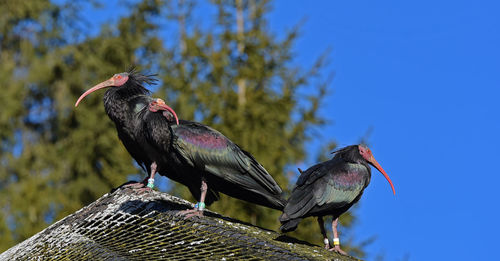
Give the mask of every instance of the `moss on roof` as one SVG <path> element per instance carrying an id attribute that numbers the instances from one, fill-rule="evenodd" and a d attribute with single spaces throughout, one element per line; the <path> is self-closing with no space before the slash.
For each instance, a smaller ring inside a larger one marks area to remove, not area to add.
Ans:
<path id="1" fill-rule="evenodd" d="M 163 260 L 167 259 L 180 260 L 208 259 L 213 260 L 357 260 L 353 258 L 337 254 L 270 230 L 264 229 L 208 211 L 205 212 L 205 217 L 200 219 L 196 217 L 187 219 L 176 215 L 178 211 L 194 207 L 191 203 L 168 194 L 155 191 L 139 194 L 132 190 L 120 188 L 103 196 L 93 203 L 55 223 L 39 233 L 11 248 L 0 255 L 0 260 L 26 260 L 30 259 L 71 260 Z"/>

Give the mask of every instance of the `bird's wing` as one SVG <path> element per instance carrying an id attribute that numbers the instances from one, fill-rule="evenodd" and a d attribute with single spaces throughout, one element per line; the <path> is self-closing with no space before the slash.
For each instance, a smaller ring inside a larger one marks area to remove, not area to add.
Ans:
<path id="1" fill-rule="evenodd" d="M 366 182 L 361 175 L 352 175 L 348 170 L 340 168 L 336 168 L 340 162 L 335 162 L 322 163 L 315 165 L 307 170 L 300 176 L 284 211 L 288 218 L 296 218 L 306 216 L 314 207 L 322 207 L 327 203 L 329 207 L 336 208 L 340 208 L 350 203 L 356 199 L 366 186 Z"/>
<path id="2" fill-rule="evenodd" d="M 333 175 L 333 179 L 329 179 L 324 183 L 319 184 L 314 192 L 315 201 L 319 207 L 325 204 L 333 204 L 334 207 L 341 207 L 346 205 L 350 203 L 362 192 L 365 187 L 365 182 L 359 180 L 352 182 L 345 182 L 346 179 L 350 179 L 348 174 L 346 175 Z"/>
<path id="3" fill-rule="evenodd" d="M 328 169 L 325 169 L 324 163 L 320 163 L 313 166 L 302 172 L 298 179 L 296 183 L 296 187 L 299 187 L 306 186 L 313 183 L 319 178 L 320 178 L 328 173 Z"/>
<path id="4" fill-rule="evenodd" d="M 164 152 L 166 152 L 170 150 L 172 138 L 168 121 L 165 120 L 165 116 L 160 112 L 151 112 L 146 108 L 139 112 L 139 118 L 142 122 L 144 129 L 138 129 L 138 131 L 144 131 L 138 135 L 144 135 L 146 139 L 146 143 L 150 144 L 158 150 Z M 199 181 L 194 183 L 191 181 L 182 180 L 182 178 L 176 177 L 176 181 L 180 182 L 188 187 L 194 198 L 199 199 L 201 194 Z M 218 192 L 209 187 L 205 198 L 205 202 L 207 206 L 220 198 Z M 164 172 L 160 172 L 160 174 L 170 177 L 173 173 L 165 174 Z"/>
<path id="5" fill-rule="evenodd" d="M 206 171 L 221 178 L 249 189 L 254 189 L 257 182 L 268 191 L 274 194 L 282 193 L 281 189 L 268 172 L 247 152 L 243 150 L 219 132 L 207 126 L 198 123 L 186 121 L 181 121 L 181 125 L 172 125 L 171 128 L 174 136 L 172 145 L 177 152 L 192 166 Z"/>

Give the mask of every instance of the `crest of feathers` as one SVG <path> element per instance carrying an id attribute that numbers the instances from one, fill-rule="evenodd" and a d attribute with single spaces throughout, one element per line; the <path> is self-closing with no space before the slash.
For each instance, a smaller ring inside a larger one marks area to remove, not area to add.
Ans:
<path id="1" fill-rule="evenodd" d="M 133 81 L 134 83 L 142 86 L 144 84 L 152 85 L 156 85 L 158 83 L 157 74 L 143 74 L 137 70 L 135 66 L 131 66 L 128 71 L 129 76 L 129 80 Z"/>

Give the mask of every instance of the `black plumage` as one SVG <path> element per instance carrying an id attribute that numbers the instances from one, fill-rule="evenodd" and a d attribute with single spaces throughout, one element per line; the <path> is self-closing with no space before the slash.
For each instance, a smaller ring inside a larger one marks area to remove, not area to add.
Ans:
<path id="1" fill-rule="evenodd" d="M 245 151 L 222 134 L 214 129 L 197 122 L 182 120 L 177 125 L 173 120 L 174 118 L 169 111 L 163 111 L 156 101 L 150 105 L 150 111 L 146 113 L 147 119 L 143 120 L 145 137 L 147 137 L 147 143 L 156 146 L 156 150 L 161 151 L 165 158 L 166 164 L 169 168 L 168 172 L 175 172 L 177 176 L 186 176 L 199 182 L 203 179 L 209 188 L 236 198 L 282 211 L 285 201 L 281 196 L 282 190 L 272 177 L 255 159 L 251 154 Z M 205 201 L 209 203 L 209 196 Z"/>
<path id="2" fill-rule="evenodd" d="M 157 172 L 187 186 L 195 198 L 201 198 L 208 205 L 219 198 L 218 191 L 240 199 L 280 210 L 284 207 L 285 200 L 281 197 L 282 190 L 267 172 L 249 153 L 245 152 L 219 132 L 199 123 L 187 121 L 178 121 L 174 111 L 167 106 L 162 100 L 152 98 L 149 91 L 142 85 L 155 83 L 156 79 L 151 75 L 143 75 L 133 71 L 117 74 L 108 80 L 93 87 L 80 96 L 75 106 L 87 95 L 99 89 L 109 87 L 104 96 L 104 104 L 106 112 L 115 124 L 120 139 L 133 158 L 149 173 L 152 179 Z M 206 181 L 208 188 L 202 188 Z M 153 105 L 160 106 L 154 110 Z"/>
<path id="3" fill-rule="evenodd" d="M 311 216 L 317 216 L 324 238 L 327 240 L 323 225 L 323 221 L 322 217 L 331 215 L 334 221 L 333 230 L 335 238 L 338 238 L 336 228 L 337 221 L 338 217 L 346 211 L 361 198 L 364 190 L 369 184 L 371 176 L 370 164 L 374 166 L 386 177 L 394 191 L 392 183 L 385 172 L 376 161 L 371 152 L 365 145 L 353 145 L 341 149 L 335 152 L 335 156 L 330 160 L 315 165 L 302 172 L 280 217 L 280 221 L 282 225 L 280 229 L 284 232 L 295 230 L 301 220 L 306 217 Z M 335 250 L 342 252 L 336 243 Z M 325 247 L 329 248 L 327 241 L 325 241 Z"/>

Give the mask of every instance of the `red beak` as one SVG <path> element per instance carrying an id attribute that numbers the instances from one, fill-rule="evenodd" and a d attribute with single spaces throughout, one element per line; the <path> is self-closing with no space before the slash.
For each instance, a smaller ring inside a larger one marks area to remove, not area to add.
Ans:
<path id="1" fill-rule="evenodd" d="M 179 125 L 179 121 L 177 116 L 175 112 L 172 108 L 165 104 L 165 102 L 161 99 L 157 99 L 157 101 L 156 106 L 160 108 L 158 109 L 165 110 L 166 110 L 172 113 L 174 116 L 176 120 L 176 124 Z"/>
<path id="2" fill-rule="evenodd" d="M 387 174 L 377 161 L 376 161 L 374 157 L 372 156 L 369 161 L 369 163 L 382 173 L 389 183 L 390 184 L 394 194 L 395 196 L 395 189 L 391 180 Z"/>
<path id="3" fill-rule="evenodd" d="M 90 89 L 85 92 L 80 96 L 75 104 L 75 107 L 77 107 L 82 99 L 88 95 L 89 94 L 97 90 L 108 87 L 115 86 L 115 80 L 112 78 L 109 79 L 96 85 Z"/>

